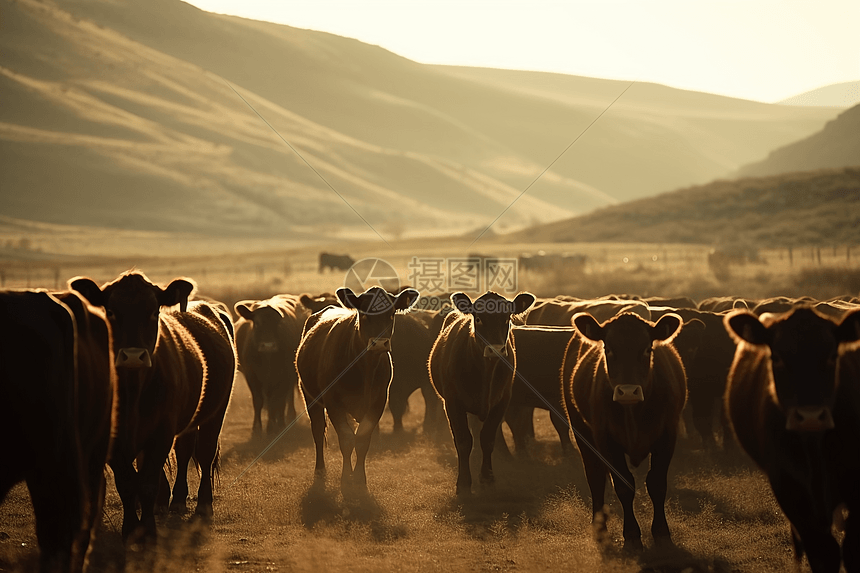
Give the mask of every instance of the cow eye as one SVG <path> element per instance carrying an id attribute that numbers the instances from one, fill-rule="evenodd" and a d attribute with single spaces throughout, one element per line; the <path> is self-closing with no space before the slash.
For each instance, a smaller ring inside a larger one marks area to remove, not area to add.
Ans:
<path id="1" fill-rule="evenodd" d="M 648 347 L 650 348 L 646 348 L 643 353 L 643 357 L 650 357 L 650 356 L 652 353 L 652 348 Z"/>
<path id="2" fill-rule="evenodd" d="M 614 353 L 609 349 L 608 348 L 605 352 L 605 353 L 607 359 L 611 359 L 614 357 Z"/>
<path id="3" fill-rule="evenodd" d="M 479 325 L 482 324 L 482 321 L 479 317 L 475 316 L 475 323 Z"/>
<path id="4" fill-rule="evenodd" d="M 106 309 L 106 315 L 109 320 L 112 320 L 116 318 L 115 315 L 115 313 L 110 309 Z"/>
<path id="5" fill-rule="evenodd" d="M 780 356 L 776 355 L 775 354 L 772 358 L 772 364 L 773 368 L 784 368 L 785 364 L 783 360 Z"/>
<path id="6" fill-rule="evenodd" d="M 153 320 L 158 320 L 159 316 L 159 310 L 155 310 L 151 315 L 150 319 Z"/>

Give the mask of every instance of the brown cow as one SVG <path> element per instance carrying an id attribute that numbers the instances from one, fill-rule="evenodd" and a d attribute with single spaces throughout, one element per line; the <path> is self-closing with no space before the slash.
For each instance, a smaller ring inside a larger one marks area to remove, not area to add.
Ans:
<path id="1" fill-rule="evenodd" d="M 343 460 L 341 487 L 346 492 L 351 485 L 366 491 L 366 458 L 372 435 L 384 410 L 392 377 L 391 340 L 394 333 L 394 313 L 408 310 L 419 297 L 418 290 L 407 289 L 395 297 L 379 287 L 372 287 L 360 295 L 356 295 L 348 288 L 339 288 L 336 293 L 343 307 L 330 307 L 312 315 L 306 322 L 296 359 L 300 387 L 306 404 L 316 448 L 315 477 L 321 482 L 325 475 L 324 447 L 326 426 L 326 412 L 337 433 Z M 353 449 L 356 453 L 356 464 L 352 465 Z M 353 429 L 353 420 L 358 422 L 357 431 Z"/>
<path id="2" fill-rule="evenodd" d="M 860 470 L 860 450 L 857 446 L 860 422 L 860 312 L 854 311 L 838 323 L 806 307 L 802 307 L 785 314 L 758 316 L 742 311 L 725 316 L 725 325 L 738 344 L 725 395 L 726 410 L 738 442 L 768 477 L 775 497 L 790 523 L 796 558 L 799 562 L 806 552 L 813 572 L 837 572 L 840 568 L 840 547 L 831 534 L 833 512 L 841 502 L 849 508 L 842 550 L 846 571 L 860 571 L 860 532 L 855 512 L 860 511 L 857 477 Z"/>
<path id="3" fill-rule="evenodd" d="M 310 314 L 299 302 L 299 297 L 280 295 L 260 301 L 246 300 L 235 303 L 234 309 L 241 318 L 236 325 L 236 343 L 240 370 L 243 374 L 251 392 L 254 411 L 252 438 L 259 438 L 262 433 L 261 413 L 264 405 L 268 411 L 267 433 L 270 437 L 281 432 L 287 423 L 296 419 L 296 412 L 294 395 L 298 384 L 298 376 L 295 369 L 295 358 L 305 320 Z"/>
<path id="4" fill-rule="evenodd" d="M 74 292 L 48 294 L 44 291 L 0 292 L 0 419 L 0 501 L 15 483 L 26 480 L 35 513 L 41 571 L 81 571 L 86 567 L 87 557 L 95 529 L 101 519 L 105 485 L 104 471 L 115 426 L 116 373 L 114 369 L 109 325 L 102 310 L 92 307 Z"/>
<path id="5" fill-rule="evenodd" d="M 571 339 L 563 370 L 567 370 L 569 361 L 576 361 L 569 377 L 562 380 L 568 417 L 576 436 L 592 497 L 593 523 L 605 532 L 604 494 L 607 470 L 612 470 L 614 488 L 623 508 L 623 534 L 625 548 L 642 548 L 641 531 L 633 510 L 635 483 L 624 456 L 636 467 L 651 454 L 651 465 L 646 482 L 654 510 L 651 532 L 656 542 L 672 542 L 664 508 L 667 489 L 667 473 L 674 451 L 679 423 L 687 394 L 685 375 L 681 359 L 671 343 L 683 325 L 679 315 L 666 314 L 654 324 L 634 314 L 621 313 L 600 325 L 590 314 L 582 313 L 573 318 L 579 335 Z"/>
<path id="6" fill-rule="evenodd" d="M 153 284 L 140 272 L 130 271 L 100 287 L 89 278 L 75 278 L 69 284 L 95 305 L 104 307 L 111 324 L 119 385 L 119 430 L 110 463 L 124 510 L 122 533 L 124 541 L 139 533 L 154 542 L 156 531 L 154 514 L 160 482 L 162 489 L 159 504 L 167 502 L 163 468 L 175 440 L 177 471 L 171 508 L 184 510 L 188 494 L 187 471 L 192 454 L 201 469 L 196 512 L 203 515 L 212 515 L 212 481 L 218 466 L 220 432 L 231 392 L 236 369 L 236 356 L 231 318 L 216 306 L 202 301 L 187 302 L 196 287 L 189 279 L 175 279 L 165 288 Z M 179 304 L 179 310 L 162 309 Z"/>
<path id="7" fill-rule="evenodd" d="M 514 342 L 511 333 L 511 317 L 524 312 L 533 304 L 535 297 L 528 293 L 518 294 L 512 302 L 495 292 L 487 292 L 473 302 L 465 293 L 456 293 L 450 296 L 455 309 L 446 316 L 442 329 L 431 351 L 429 363 L 431 382 L 443 401 L 457 451 L 459 464 L 456 492 L 459 496 L 471 494 L 472 479 L 469 462 L 473 441 L 467 418 L 468 412 L 475 415 L 484 423 L 479 437 L 483 459 L 480 477 L 482 483 L 489 484 L 494 482 L 491 458 L 497 433 L 510 400 L 516 365 Z"/>

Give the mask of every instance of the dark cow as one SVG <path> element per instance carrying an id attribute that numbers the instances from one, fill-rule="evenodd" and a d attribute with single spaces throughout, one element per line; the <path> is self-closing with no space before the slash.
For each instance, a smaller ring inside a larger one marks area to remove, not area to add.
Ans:
<path id="1" fill-rule="evenodd" d="M 531 308 L 525 318 L 525 323 L 532 325 L 557 326 L 572 326 L 572 320 L 575 315 L 582 312 L 587 312 L 597 320 L 601 322 L 623 312 L 635 313 L 646 319 L 650 319 L 650 313 L 648 305 L 644 302 L 633 300 L 575 300 L 547 299 Z"/>
<path id="2" fill-rule="evenodd" d="M 305 320 L 310 314 L 300 302 L 300 298 L 287 295 L 279 295 L 268 299 L 256 301 L 250 300 L 237 302 L 234 306 L 236 313 L 241 317 L 236 326 L 236 340 L 240 370 L 243 374 L 251 391 L 254 410 L 252 437 L 259 438 L 262 433 L 261 411 L 265 405 L 268 412 L 267 433 L 270 437 L 283 429 L 286 423 L 296 419 L 296 412 L 294 395 L 298 385 L 298 376 L 295 369 L 295 358 Z"/>
<path id="3" fill-rule="evenodd" d="M 516 376 L 513 383 L 511 400 L 505 415 L 505 420 L 511 431 L 518 454 L 526 451 L 528 440 L 534 437 L 533 410 L 538 408 L 550 411 L 550 419 L 559 436 L 563 453 L 568 454 L 573 452 L 569 426 L 565 412 L 560 381 L 561 369 L 567 347 L 575 332 L 574 327 L 530 326 L 517 326 L 512 329 L 515 342 L 517 362 Z"/>
<path id="4" fill-rule="evenodd" d="M 687 377 L 688 393 L 688 409 L 692 424 L 701 438 L 703 447 L 710 451 L 716 451 L 717 443 L 715 438 L 714 419 L 718 413 L 723 426 L 723 447 L 729 450 L 732 438 L 723 415 L 721 402 L 727 378 L 735 352 L 735 345 L 723 326 L 724 314 L 683 308 L 651 307 L 651 313 L 654 320 L 668 313 L 678 314 L 684 321 L 685 326 L 673 343 L 682 359 Z"/>
<path id="5" fill-rule="evenodd" d="M 323 273 L 325 269 L 347 271 L 355 264 L 355 260 L 348 255 L 339 255 L 323 252 L 319 256 L 319 273 Z"/>
<path id="6" fill-rule="evenodd" d="M 622 313 L 600 325 L 591 315 L 584 313 L 576 316 L 573 320 L 579 335 L 571 339 L 565 358 L 565 371 L 569 361 L 576 361 L 570 377 L 562 380 L 568 417 L 576 435 L 592 498 L 593 523 L 603 532 L 607 531 L 604 498 L 607 470 L 611 469 L 614 488 L 623 508 L 623 534 L 625 548 L 642 548 L 641 531 L 633 510 L 635 485 L 625 455 L 636 468 L 651 454 L 650 469 L 646 480 L 654 511 L 651 531 L 656 543 L 672 542 L 664 508 L 667 491 L 667 473 L 674 452 L 678 428 L 687 393 L 683 364 L 671 342 L 683 325 L 679 315 L 666 314 L 654 324 L 634 314 Z"/>
<path id="7" fill-rule="evenodd" d="M 389 392 L 388 405 L 393 417 L 394 432 L 403 432 L 403 417 L 407 409 L 409 396 L 420 388 L 425 404 L 425 413 L 422 427 L 425 435 L 435 434 L 441 414 L 441 402 L 430 382 L 427 364 L 435 337 L 423 320 L 416 315 L 417 310 L 410 313 L 395 316 L 395 328 L 398 334 L 392 341 L 391 353 L 394 372 Z"/>
<path id="8" fill-rule="evenodd" d="M 857 446 L 860 424 L 860 354 L 857 343 L 860 338 L 860 312 L 850 313 L 839 324 L 804 306 L 786 314 L 757 317 L 749 312 L 735 312 L 725 317 L 725 325 L 738 344 L 725 395 L 726 410 L 738 442 L 768 477 L 775 497 L 790 523 L 796 558 L 799 562 L 805 553 L 814 572 L 837 572 L 840 568 L 840 547 L 831 533 L 832 515 L 838 504 L 845 503 L 849 512 L 842 549 L 846 571 L 860 571 L 860 530 L 855 512 L 860 510 L 857 477 L 860 470 L 860 450 Z"/>
<path id="9" fill-rule="evenodd" d="M 101 287 L 88 278 L 71 279 L 70 285 L 95 305 L 104 307 L 112 328 L 119 388 L 119 416 L 118 433 L 110 463 L 124 510 L 122 534 L 124 540 L 140 535 L 153 542 L 156 537 L 155 506 L 168 503 L 170 495 L 163 469 L 175 439 L 177 474 L 173 488 L 171 509 L 185 510 L 188 493 L 187 470 L 192 455 L 201 468 L 196 513 L 207 516 L 212 514 L 212 481 L 218 466 L 220 433 L 236 371 L 236 355 L 232 320 L 218 306 L 205 302 L 188 300 L 196 286 L 188 279 L 175 279 L 165 288 L 155 285 L 141 272 L 129 271 Z M 180 310 L 165 308 L 178 305 Z"/>
<path id="10" fill-rule="evenodd" d="M 74 292 L 52 293 L 32 291 L 0 292 L 0 460 L 0 502 L 15 483 L 26 480 L 35 514 L 41 571 L 82 571 L 86 566 L 88 553 L 95 529 L 101 519 L 105 485 L 104 472 L 115 427 L 116 374 L 114 368 L 109 325 L 102 310 L 91 306 Z"/>
<path id="11" fill-rule="evenodd" d="M 366 458 L 372 435 L 384 410 L 392 378 L 391 343 L 395 325 L 394 313 L 407 311 L 419 296 L 418 290 L 407 289 L 395 297 L 379 287 L 372 287 L 360 295 L 356 295 L 348 288 L 339 288 L 336 293 L 343 307 L 330 307 L 312 315 L 306 323 L 296 358 L 296 365 L 316 447 L 315 477 L 322 482 L 325 475 L 324 451 L 326 424 L 326 412 L 337 433 L 343 460 L 341 487 L 345 492 L 351 485 L 366 491 Z M 356 453 L 356 463 L 352 465 L 353 449 Z M 358 422 L 357 430 L 353 430 L 353 420 Z"/>
<path id="12" fill-rule="evenodd" d="M 514 341 L 511 335 L 511 316 L 523 313 L 533 304 L 535 297 L 528 293 L 518 294 L 512 302 L 495 292 L 487 292 L 473 302 L 465 293 L 456 293 L 450 297 L 456 309 L 446 315 L 442 329 L 431 350 L 429 365 L 432 384 L 443 401 L 458 455 L 459 466 L 456 490 L 458 495 L 470 495 L 472 480 L 469 464 L 473 441 L 467 418 L 468 412 L 475 415 L 484 423 L 479 436 L 483 459 L 480 476 L 481 482 L 487 484 L 494 482 L 491 458 L 497 433 L 510 400 L 516 365 Z"/>
<path id="13" fill-rule="evenodd" d="M 308 311 L 308 316 L 326 308 L 329 306 L 339 306 L 339 302 L 335 294 L 327 292 L 319 294 L 315 297 L 312 297 L 306 293 L 299 296 L 299 301 Z"/>

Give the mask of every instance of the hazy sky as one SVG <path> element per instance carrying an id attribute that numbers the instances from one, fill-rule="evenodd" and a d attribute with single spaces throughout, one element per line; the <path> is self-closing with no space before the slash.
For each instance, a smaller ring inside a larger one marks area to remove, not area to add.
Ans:
<path id="1" fill-rule="evenodd" d="M 338 34 L 381 46 L 417 62 L 549 71 L 604 78 L 652 81 L 671 86 L 771 102 L 828 84 L 860 79 L 860 0 L 747 0 L 739 1 L 657 0 L 530 1 L 438 0 L 193 0 L 189 3 L 210 11 L 236 15 Z"/>

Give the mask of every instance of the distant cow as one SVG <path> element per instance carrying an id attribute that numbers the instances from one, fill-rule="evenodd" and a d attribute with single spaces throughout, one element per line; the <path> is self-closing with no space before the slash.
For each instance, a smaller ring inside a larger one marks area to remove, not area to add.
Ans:
<path id="1" fill-rule="evenodd" d="M 298 378 L 295 368 L 295 358 L 305 320 L 310 314 L 299 302 L 299 298 L 286 295 L 280 295 L 264 300 L 248 300 L 237 302 L 234 306 L 236 313 L 241 317 L 236 326 L 236 340 L 240 370 L 243 374 L 251 391 L 254 410 L 252 437 L 259 438 L 262 433 L 261 411 L 265 405 L 268 412 L 267 433 L 270 437 L 285 428 L 285 408 L 287 423 L 297 418 L 294 396 L 298 383 Z"/>
<path id="2" fill-rule="evenodd" d="M 567 347 L 575 332 L 574 327 L 530 326 L 517 326 L 512 329 L 515 342 L 517 361 L 517 374 L 513 383 L 511 400 L 505 415 L 505 419 L 511 431 L 518 454 L 524 452 L 529 438 L 534 438 L 534 430 L 532 418 L 534 408 L 550 411 L 550 419 L 559 436 L 563 453 L 573 452 L 568 421 L 565 413 L 561 383 L 561 368 Z"/>
<path id="3" fill-rule="evenodd" d="M 83 571 L 95 529 L 101 520 L 105 486 L 104 473 L 115 423 L 116 374 L 114 368 L 109 325 L 103 311 L 90 306 L 75 293 L 18 292 L 0 292 L 0 460 L 0 501 L 15 483 L 26 480 L 34 510 L 42 571 Z"/>
<path id="4" fill-rule="evenodd" d="M 177 471 L 171 508 L 184 510 L 188 494 L 187 471 L 192 454 L 201 468 L 196 513 L 209 516 L 212 511 L 212 480 L 218 466 L 220 433 L 236 370 L 236 356 L 232 320 L 218 306 L 202 301 L 188 302 L 196 286 L 189 279 L 175 279 L 165 288 L 155 285 L 141 272 L 129 271 L 101 287 L 87 277 L 70 280 L 71 287 L 84 295 L 92 304 L 104 307 L 111 324 L 119 386 L 119 429 L 110 463 L 124 510 L 122 533 L 124 541 L 139 534 L 154 542 L 156 531 L 154 512 L 160 483 L 165 488 L 163 468 L 175 440 Z M 179 310 L 164 309 L 178 304 Z M 169 500 L 162 494 L 159 504 Z"/>
<path id="5" fill-rule="evenodd" d="M 587 312 L 600 322 L 607 320 L 612 317 L 623 312 L 635 313 L 646 319 L 650 319 L 650 313 L 648 305 L 642 301 L 630 300 L 577 300 L 547 299 L 531 308 L 526 316 L 525 323 L 532 325 L 557 326 L 572 326 L 572 320 L 575 315 L 581 312 Z"/>
<path id="6" fill-rule="evenodd" d="M 450 297 L 456 309 L 446 315 L 441 332 L 432 349 L 429 362 L 431 381 L 443 401 L 457 451 L 459 463 L 456 491 L 458 495 L 469 495 L 472 482 L 469 461 L 473 440 L 467 418 L 467 412 L 476 415 L 484 425 L 479 436 L 483 459 L 480 476 L 481 482 L 487 484 L 494 482 L 491 458 L 497 433 L 510 400 L 516 365 L 514 340 L 511 334 L 511 316 L 524 313 L 536 298 L 528 293 L 520 293 L 512 302 L 493 292 L 487 292 L 473 302 L 465 293 L 456 293 Z"/>
<path id="7" fill-rule="evenodd" d="M 327 414 L 337 433 L 343 460 L 341 487 L 346 491 L 351 485 L 366 490 L 366 475 L 365 464 L 371 438 L 385 407 L 392 376 L 391 348 L 395 325 L 394 313 L 408 310 L 419 297 L 418 290 L 407 289 L 395 297 L 379 287 L 373 287 L 357 296 L 348 288 L 341 288 L 335 293 L 343 307 L 330 307 L 312 315 L 306 323 L 296 358 L 301 390 L 306 404 L 316 449 L 315 477 L 321 481 L 325 474 L 324 446 Z M 352 465 L 353 449 L 356 453 L 356 464 Z M 353 420 L 358 422 L 357 430 L 353 430 Z"/>
<path id="8" fill-rule="evenodd" d="M 348 255 L 339 255 L 322 252 L 319 256 L 319 273 L 323 273 L 325 269 L 347 271 L 355 264 L 355 260 Z"/>
<path id="9" fill-rule="evenodd" d="M 860 532 L 855 513 L 860 510 L 857 482 L 860 460 L 857 440 L 860 435 L 860 356 L 856 342 L 860 339 L 860 312 L 852 312 L 839 324 L 804 306 L 782 315 L 757 317 L 743 310 L 725 317 L 726 327 L 738 344 L 725 395 L 726 409 L 738 442 L 768 477 L 775 497 L 790 523 L 796 559 L 800 562 L 805 552 L 813 571 L 837 572 L 840 568 L 840 548 L 831 533 L 833 511 L 844 502 L 849 512 L 842 549 L 846 571 L 860 571 Z"/>
<path id="10" fill-rule="evenodd" d="M 543 272 L 553 270 L 560 270 L 579 271 L 583 269 L 587 261 L 587 256 L 583 254 L 562 253 L 546 253 L 543 251 L 539 251 L 535 254 L 525 253 L 520 256 L 518 262 L 520 268 L 527 271 L 534 271 Z"/>
<path id="11" fill-rule="evenodd" d="M 679 423 L 686 399 L 686 382 L 681 359 L 671 343 L 683 325 L 679 315 L 666 314 L 654 324 L 634 314 L 622 313 L 600 325 L 590 314 L 582 313 L 573 318 L 579 336 L 572 338 L 565 359 L 565 371 L 569 361 L 576 361 L 569 378 L 563 380 L 566 408 L 570 423 L 577 432 L 576 437 L 591 492 L 593 521 L 602 531 L 606 531 L 604 504 L 605 483 L 608 469 L 612 470 L 614 487 L 623 509 L 623 534 L 625 548 L 641 548 L 641 531 L 633 510 L 635 486 L 625 455 L 636 468 L 651 454 L 650 468 L 646 482 L 654 510 L 651 532 L 657 543 L 671 540 L 664 507 L 667 491 L 667 473 L 674 451 Z"/>

